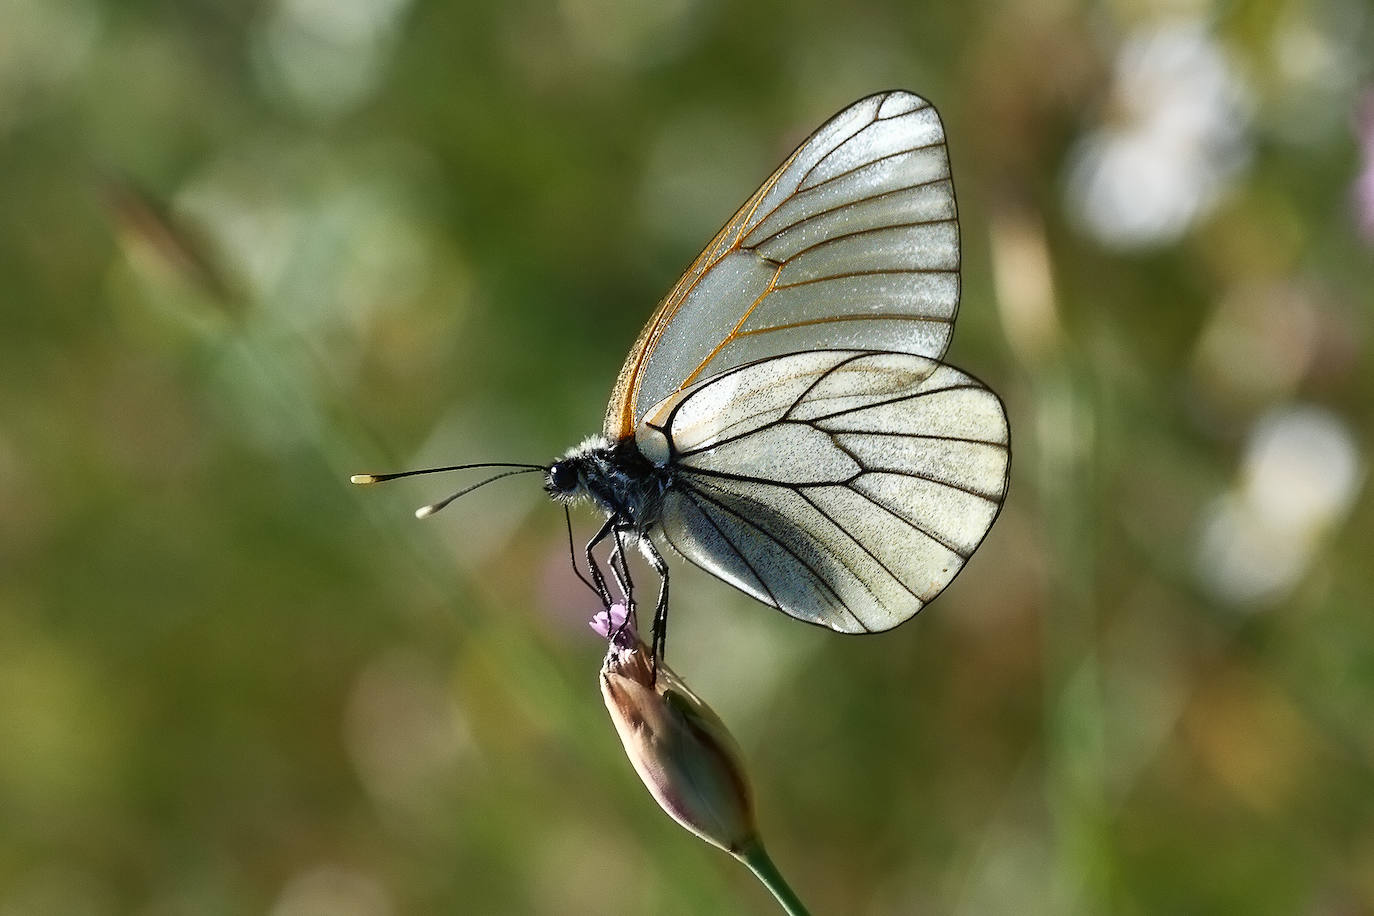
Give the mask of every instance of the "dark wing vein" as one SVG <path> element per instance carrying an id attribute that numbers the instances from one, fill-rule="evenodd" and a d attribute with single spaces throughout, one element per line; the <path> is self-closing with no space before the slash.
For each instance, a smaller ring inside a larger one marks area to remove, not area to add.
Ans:
<path id="1" fill-rule="evenodd" d="M 914 108 L 888 115 L 882 115 L 881 111 L 883 107 L 896 93 L 889 93 L 884 96 L 883 102 L 879 103 L 877 115 L 874 122 L 888 120 L 908 114 L 912 114 L 930 108 L 931 104 L 923 99 L 921 104 Z"/>
<path id="2" fill-rule="evenodd" d="M 851 175 L 860 170 L 876 163 L 914 152 L 945 146 L 947 141 L 943 138 L 939 140 L 905 148 L 867 160 L 853 167 L 828 178 L 812 186 L 803 188 L 804 180 L 798 184 L 797 189 L 791 193 L 789 197 L 819 189 L 833 182 Z M 841 148 L 836 147 L 825 159 Z M 819 161 L 808 173 L 820 165 Z M 946 175 L 945 180 L 950 176 Z M 773 211 L 769 212 L 770 217 Z"/>
<path id="3" fill-rule="evenodd" d="M 799 496 L 815 509 L 821 516 L 872 559 L 883 571 L 905 591 L 919 602 L 924 603 L 921 598 L 907 584 L 902 577 L 898 575 L 862 541 L 836 520 L 801 489 L 797 490 Z M 857 581 L 863 581 L 849 565 L 845 563 L 845 567 Z M 874 595 L 875 601 L 878 596 Z M 873 591 L 869 590 L 871 596 Z"/>
<path id="4" fill-rule="evenodd" d="M 781 414 L 778 420 L 745 430 L 739 433 L 727 436 L 718 435 L 703 445 L 679 453 L 674 444 L 674 454 L 684 458 L 708 451 L 785 422 L 797 422 L 810 424 L 810 421 L 797 421 L 791 419 L 791 415 L 815 388 L 840 368 L 872 354 L 876 351 L 858 351 L 818 375 L 793 401 L 791 405 Z M 723 428 L 720 433 L 742 423 L 774 411 L 770 409 L 752 414 Z M 669 416 L 669 425 L 682 405 L 678 404 Z M 738 370 L 733 369 L 722 373 L 722 377 Z"/>
<path id="5" fill-rule="evenodd" d="M 899 403 L 906 400 L 913 400 L 930 395 L 949 391 L 964 390 L 986 390 L 983 386 L 976 384 L 957 384 L 944 387 L 921 391 L 895 396 L 891 398 L 844 409 L 828 414 L 810 418 L 808 422 L 816 423 L 836 417 L 869 409 Z"/>
<path id="6" fill-rule="evenodd" d="M 834 205 L 807 215 L 801 219 L 787 224 L 770 235 L 750 245 L 744 247 L 748 250 L 756 250 L 784 233 L 821 217 L 858 205 L 875 201 L 904 192 L 941 183 L 948 183 L 951 179 L 947 175 L 891 189 Z M 795 192 L 784 199 L 783 204 L 795 199 L 799 193 L 808 193 L 813 189 L 809 189 L 805 192 Z M 769 216 L 781 208 L 782 204 L 769 213 Z M 881 157 L 871 162 L 878 162 L 887 157 Z M 766 219 L 757 223 L 756 228 L 764 223 Z"/>
<path id="7" fill-rule="evenodd" d="M 761 526 L 750 521 L 737 511 L 730 509 L 726 506 L 722 505 L 724 509 L 744 522 L 767 536 L 790 554 L 793 558 L 821 581 L 826 581 L 824 576 L 816 569 L 804 560 L 794 551 L 778 538 L 767 531 Z M 802 487 L 798 486 L 794 487 L 775 483 L 774 486 L 790 490 L 814 508 L 833 527 L 839 530 L 852 540 L 855 540 L 851 534 L 812 502 L 805 494 Z M 829 551 L 830 555 L 836 559 L 853 580 L 859 583 L 874 601 L 881 606 L 882 602 L 854 568 L 839 554 Z M 719 488 L 711 488 L 739 501 L 757 507 L 763 507 L 758 500 L 744 494 Z M 833 588 L 828 585 L 831 591 L 848 611 L 848 606 Z M 875 561 L 891 576 L 896 579 L 883 563 L 874 557 Z M 813 534 L 801 528 L 797 528 L 798 531 L 815 538 Z"/>
<path id="8" fill-rule="evenodd" d="M 886 224 L 831 236 L 797 251 L 784 260 L 783 264 L 789 264 L 801 256 L 820 248 L 862 236 L 898 229 L 957 222 L 957 217 L 941 217 L 932 219 Z M 886 274 L 890 271 L 878 271 Z"/>
<path id="9" fill-rule="evenodd" d="M 920 268 L 875 269 L 854 271 L 778 284 L 773 287 L 774 291 L 808 285 L 814 283 L 838 279 L 845 279 L 853 277 L 901 274 L 959 274 L 959 268 Z"/>
<path id="10" fill-rule="evenodd" d="M 791 197 L 799 191 L 813 172 L 836 152 L 877 121 L 875 108 L 875 116 L 866 123 L 859 126 L 842 140 L 837 143 L 806 170 L 799 178 L 793 190 L 787 197 Z M 881 108 L 881 101 L 876 108 Z M 767 215 L 771 215 L 772 211 Z"/>
<path id="11" fill-rule="evenodd" d="M 1003 501 L 1002 495 L 995 495 L 971 489 L 947 480 L 911 471 L 887 467 L 867 465 L 860 461 L 867 473 L 883 473 L 923 480 L 953 489 L 998 505 Z M 693 469 L 693 473 L 701 473 L 700 469 Z"/>
<path id="12" fill-rule="evenodd" d="M 714 499 L 699 486 L 685 484 L 701 497 L 724 512 L 736 518 L 743 524 L 756 531 L 792 557 L 797 564 L 808 571 L 834 598 L 841 608 L 861 627 L 867 632 L 873 632 L 854 612 L 825 577 L 793 549 L 769 531 L 756 524 L 720 500 Z M 850 574 L 878 604 L 882 604 L 868 587 L 841 558 L 836 557 Z M 731 497 L 740 501 L 757 505 L 757 501 L 737 493 L 729 492 Z M 768 485 L 788 488 L 784 485 L 774 482 Z"/>
<path id="13" fill-rule="evenodd" d="M 792 489 L 789 485 L 781 483 L 774 479 L 762 478 L 739 473 L 722 471 L 686 465 L 680 465 L 677 470 L 677 477 L 701 477 L 735 481 L 766 486 L 774 486 Z M 827 484 L 838 483 L 843 481 L 826 481 Z"/>
<path id="14" fill-rule="evenodd" d="M 739 558 L 767 594 L 774 607 L 781 609 L 781 604 L 764 578 L 734 541 L 717 523 L 706 511 L 696 499 L 700 492 L 689 485 L 680 488 L 681 492 L 693 505 L 701 515 Z M 674 546 L 681 553 L 686 556 L 680 548 Z M 692 561 L 696 565 L 701 565 Z"/>
<path id="15" fill-rule="evenodd" d="M 783 415 L 784 418 L 790 418 L 793 413 L 821 383 L 830 377 L 841 368 L 870 355 L 874 351 L 860 351 L 851 356 L 844 359 L 820 373 L 794 401 Z"/>
<path id="16" fill-rule="evenodd" d="M 1005 442 L 964 437 L 933 434 L 907 433 L 888 431 L 878 431 L 858 429 L 839 429 L 827 428 L 820 431 L 832 434 L 844 434 L 932 440 L 955 442 L 963 442 L 972 444 L 985 445 L 1005 450 L 1009 447 Z M 812 422 L 810 421 L 792 421 L 796 422 Z M 836 447 L 841 445 L 836 441 Z"/>
<path id="17" fill-rule="evenodd" d="M 851 485 L 849 490 L 891 516 L 901 521 L 936 543 L 967 561 L 971 554 L 947 542 L 913 520 L 898 512 L 891 507 Z"/>
<path id="18" fill-rule="evenodd" d="M 772 332 L 822 324 L 830 324 L 855 321 L 892 320 L 928 322 L 939 324 L 954 324 L 953 320 L 936 316 L 932 316 L 892 313 L 836 315 L 738 331 L 732 339 L 743 337 L 760 335 Z"/>

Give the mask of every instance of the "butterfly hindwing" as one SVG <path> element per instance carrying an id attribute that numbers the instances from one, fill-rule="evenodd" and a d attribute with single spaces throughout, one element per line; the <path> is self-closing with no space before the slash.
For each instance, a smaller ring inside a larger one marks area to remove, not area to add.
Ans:
<path id="1" fill-rule="evenodd" d="M 990 528 L 1005 496 L 1010 455 L 1007 423 L 1000 400 L 977 380 L 938 361 L 906 353 L 820 349 L 775 357 L 726 371 L 663 401 L 647 414 L 638 438 L 647 455 L 666 450 L 676 471 L 659 522 L 663 538 L 688 559 L 732 585 L 794 617 L 844 632 L 875 632 L 891 628 L 914 615 L 954 578 Z"/>

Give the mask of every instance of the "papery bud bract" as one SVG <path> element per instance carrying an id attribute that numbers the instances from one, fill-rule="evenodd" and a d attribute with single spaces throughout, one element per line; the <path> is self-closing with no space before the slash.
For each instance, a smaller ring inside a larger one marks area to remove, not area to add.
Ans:
<path id="1" fill-rule="evenodd" d="M 659 664 L 656 679 L 647 647 L 629 632 L 611 643 L 601 671 L 600 682 L 605 703 L 634 768 L 661 807 L 680 824 L 708 842 L 734 854 L 757 845 L 757 832 L 750 789 L 738 746 L 718 716 L 665 665 Z"/>

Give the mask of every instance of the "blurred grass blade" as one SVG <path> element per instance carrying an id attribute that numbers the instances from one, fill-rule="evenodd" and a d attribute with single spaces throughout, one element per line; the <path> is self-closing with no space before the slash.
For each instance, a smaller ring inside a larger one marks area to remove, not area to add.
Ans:
<path id="1" fill-rule="evenodd" d="M 120 245 L 129 259 L 138 269 L 163 281 L 182 287 L 232 321 L 237 321 L 244 311 L 245 299 L 213 253 L 212 247 L 202 232 L 171 212 L 164 203 L 123 176 L 107 173 L 100 177 L 100 190 L 107 210 L 111 215 Z"/>

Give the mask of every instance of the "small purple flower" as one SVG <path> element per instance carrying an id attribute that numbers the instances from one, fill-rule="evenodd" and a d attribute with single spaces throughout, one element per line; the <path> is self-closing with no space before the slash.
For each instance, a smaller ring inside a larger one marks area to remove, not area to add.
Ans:
<path id="1" fill-rule="evenodd" d="M 598 611 L 589 622 L 589 626 L 601 637 L 610 640 L 612 636 L 621 632 L 628 617 L 628 611 L 626 605 L 622 603 L 615 603 L 607 610 Z"/>

